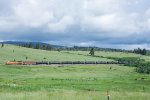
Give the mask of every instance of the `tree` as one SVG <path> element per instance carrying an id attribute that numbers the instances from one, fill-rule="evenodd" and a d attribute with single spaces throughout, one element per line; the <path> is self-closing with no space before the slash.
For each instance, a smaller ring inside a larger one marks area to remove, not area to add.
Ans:
<path id="1" fill-rule="evenodd" d="M 47 45 L 46 48 L 46 50 L 52 50 L 52 46 L 51 45 Z"/>
<path id="2" fill-rule="evenodd" d="M 59 52 L 62 50 L 58 49 L 56 50 Z"/>
<path id="3" fill-rule="evenodd" d="M 40 45 L 41 44 L 37 43 L 35 49 L 40 49 Z"/>
<path id="4" fill-rule="evenodd" d="M 22 46 L 24 47 L 29 47 L 28 43 L 27 43 Z"/>
<path id="5" fill-rule="evenodd" d="M 142 51 L 139 47 L 138 50 L 137 54 L 138 52 L 138 54 L 142 54 Z"/>
<path id="6" fill-rule="evenodd" d="M 147 54 L 147 50 L 145 48 L 143 49 L 137 48 L 139 49 L 134 49 L 134 51 L 133 52 L 138 54 L 145 55 Z"/>
<path id="7" fill-rule="evenodd" d="M 94 48 L 91 48 L 90 53 L 88 53 L 92 56 L 94 56 L 95 50 L 94 52 Z"/>
<path id="8" fill-rule="evenodd" d="M 142 62 L 138 64 L 136 71 L 140 73 L 143 73 L 150 74 L 150 62 Z"/>
<path id="9" fill-rule="evenodd" d="M 26 56 L 26 61 L 28 58 L 28 56 Z"/>
<path id="10" fill-rule="evenodd" d="M 144 48 L 142 51 L 142 55 L 146 55 L 147 53 L 146 49 Z"/>
<path id="11" fill-rule="evenodd" d="M 2 43 L 1 48 L 5 47 L 4 46 L 4 43 Z"/>
<path id="12" fill-rule="evenodd" d="M 46 45 L 45 43 L 42 47 L 43 50 L 46 50 Z"/>
<path id="13" fill-rule="evenodd" d="M 28 48 L 32 48 L 33 46 L 33 44 L 31 43 L 29 43 Z"/>

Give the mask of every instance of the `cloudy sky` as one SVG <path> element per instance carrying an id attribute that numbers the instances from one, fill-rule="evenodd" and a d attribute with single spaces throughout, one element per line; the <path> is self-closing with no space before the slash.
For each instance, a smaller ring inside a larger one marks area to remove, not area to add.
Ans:
<path id="1" fill-rule="evenodd" d="M 65 45 L 74 46 L 72 45 L 89 46 L 109 47 L 116 48 L 131 49 L 139 47 L 146 48 L 150 49 L 150 0 L 0 0 L 0 41 L 14 40 L 27 41 L 40 41 L 55 44 Z"/>

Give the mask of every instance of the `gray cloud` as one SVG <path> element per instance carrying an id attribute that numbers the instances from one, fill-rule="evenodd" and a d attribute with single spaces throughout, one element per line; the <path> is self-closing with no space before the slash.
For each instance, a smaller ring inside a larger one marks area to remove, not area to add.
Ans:
<path id="1" fill-rule="evenodd" d="M 102 44 L 112 47 L 117 47 L 132 48 L 138 46 L 149 48 L 150 38 L 149 40 L 150 24 L 150 0 L 133 0 L 135 1 L 127 0 L 70 0 L 55 0 L 25 0 L 21 1 L 15 0 L 0 0 L 0 40 L 10 40 L 39 41 L 50 42 L 59 44 L 70 45 L 87 45 L 85 46 L 92 45 L 103 46 Z"/>

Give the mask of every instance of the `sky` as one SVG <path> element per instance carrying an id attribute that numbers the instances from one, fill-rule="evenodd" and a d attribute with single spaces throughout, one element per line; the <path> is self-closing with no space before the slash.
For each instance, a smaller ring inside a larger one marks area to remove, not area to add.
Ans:
<path id="1" fill-rule="evenodd" d="M 137 47 L 150 49 L 150 0 L 0 0 L 0 41 L 6 41 L 10 40 L 17 41 L 39 41 L 54 44 L 68 46 L 72 46 L 76 45 L 81 46 L 94 46 L 110 48 L 130 49 L 139 48 Z"/>

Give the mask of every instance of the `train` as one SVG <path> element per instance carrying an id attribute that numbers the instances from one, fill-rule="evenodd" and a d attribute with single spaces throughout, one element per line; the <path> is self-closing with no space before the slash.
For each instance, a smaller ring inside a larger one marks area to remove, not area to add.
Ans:
<path id="1" fill-rule="evenodd" d="M 7 60 L 6 65 L 45 65 L 60 64 L 125 64 L 125 62 L 113 61 L 8 61 Z"/>

